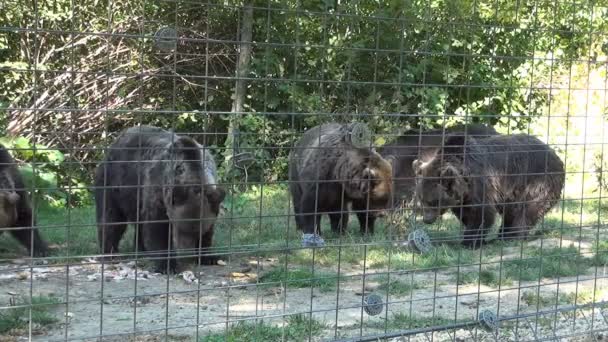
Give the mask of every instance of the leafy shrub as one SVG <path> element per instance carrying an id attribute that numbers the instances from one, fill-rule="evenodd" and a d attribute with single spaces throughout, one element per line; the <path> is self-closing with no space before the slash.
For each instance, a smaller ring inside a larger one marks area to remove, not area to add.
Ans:
<path id="1" fill-rule="evenodd" d="M 597 182 L 603 193 L 608 192 L 608 158 L 605 158 L 603 152 L 599 152 L 595 154 L 593 163 L 594 167 L 595 174 Z"/>
<path id="2" fill-rule="evenodd" d="M 90 197 L 86 184 L 70 174 L 69 165 L 64 164 L 65 158 L 63 153 L 58 150 L 51 149 L 41 144 L 35 144 L 25 137 L 10 138 L 9 137 L 0 138 L 0 143 L 7 148 L 10 153 L 18 164 L 19 171 L 22 175 L 27 188 L 37 201 L 40 200 L 53 206 L 77 205 L 89 203 Z"/>

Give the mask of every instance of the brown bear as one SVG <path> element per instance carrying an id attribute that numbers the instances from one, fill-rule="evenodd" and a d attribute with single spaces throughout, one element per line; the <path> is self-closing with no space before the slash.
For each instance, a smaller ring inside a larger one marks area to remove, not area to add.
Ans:
<path id="1" fill-rule="evenodd" d="M 189 137 L 183 136 L 152 126 L 135 126 L 124 131 L 109 148 L 103 162 L 97 167 L 95 177 L 95 194 L 98 229 L 98 240 L 102 254 L 118 253 L 119 243 L 129 222 L 137 226 L 138 239 L 136 243 L 138 251 L 161 252 L 156 263 L 156 271 L 164 273 L 176 271 L 176 264 L 173 256 L 176 249 L 182 250 L 211 247 L 215 220 L 219 213 L 221 203 L 225 197 L 225 190 L 216 184 L 215 163 L 209 151 Z M 201 261 L 206 264 L 215 264 L 219 258 L 212 256 L 204 256 Z M 171 257 L 168 263 L 165 258 L 168 251 Z"/>
<path id="2" fill-rule="evenodd" d="M 404 201 L 409 204 L 414 198 L 415 184 L 415 174 L 412 165 L 413 161 L 417 159 L 424 161 L 432 157 L 435 151 L 441 147 L 444 140 L 447 135 L 466 135 L 474 137 L 485 137 L 499 134 L 492 127 L 481 124 L 463 124 L 443 129 L 423 130 L 408 130 L 390 143 L 376 149 L 385 159 L 394 159 L 393 166 L 393 175 L 395 199 Z"/>
<path id="3" fill-rule="evenodd" d="M 361 233 L 373 234 L 376 215 L 373 211 L 384 209 L 390 200 L 392 193 L 392 169 L 391 164 L 370 148 L 359 148 L 350 141 L 348 132 L 351 126 L 347 124 L 329 123 L 314 127 L 305 132 L 291 152 L 289 158 L 289 171 L 290 191 L 292 196 L 297 228 L 308 234 L 320 234 L 321 215 L 328 214 L 334 232 L 343 232 L 348 223 L 348 204 L 352 202 L 352 209 L 356 212 L 360 225 Z"/>
<path id="4" fill-rule="evenodd" d="M 430 225 L 449 208 L 458 217 L 465 227 L 463 244 L 473 248 L 479 247 L 494 222 L 497 213 L 503 216 L 503 223 L 498 237 L 502 239 L 513 239 L 523 237 L 559 201 L 565 180 L 564 164 L 550 147 L 535 137 L 523 134 L 506 136 L 501 135 L 481 138 L 460 135 L 447 137 L 443 147 L 428 161 L 414 160 L 413 166 L 418 178 L 416 188 L 416 194 L 422 205 L 423 221 Z"/>
<path id="5" fill-rule="evenodd" d="M 31 208 L 29 196 L 25 189 L 25 184 L 14 160 L 4 146 L 0 145 L 0 234 L 6 230 L 26 248 L 31 256 L 38 257 L 47 256 L 49 252 L 47 244 L 41 237 L 37 229 L 35 228 L 36 224 Z"/>

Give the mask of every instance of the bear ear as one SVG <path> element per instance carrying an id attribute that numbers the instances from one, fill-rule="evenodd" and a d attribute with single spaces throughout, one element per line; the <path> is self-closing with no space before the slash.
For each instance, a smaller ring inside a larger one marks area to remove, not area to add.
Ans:
<path id="1" fill-rule="evenodd" d="M 447 163 L 441 170 L 440 175 L 442 183 L 444 184 L 449 192 L 454 193 L 459 197 L 462 197 L 468 190 L 468 183 L 465 178 L 462 171 L 455 165 L 451 163 Z"/>
<path id="2" fill-rule="evenodd" d="M 191 161 L 200 160 L 200 152 L 198 144 L 192 139 L 188 137 L 180 136 L 173 142 L 172 147 L 173 151 L 183 156 L 184 160 Z"/>

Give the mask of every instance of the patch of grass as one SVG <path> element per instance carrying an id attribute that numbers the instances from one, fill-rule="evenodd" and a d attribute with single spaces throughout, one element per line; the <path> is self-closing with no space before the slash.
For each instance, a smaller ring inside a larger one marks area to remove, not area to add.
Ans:
<path id="1" fill-rule="evenodd" d="M 280 267 L 275 267 L 267 273 L 263 275 L 259 279 L 261 283 L 271 283 L 267 286 L 281 286 L 286 285 L 287 287 L 300 288 L 308 288 L 313 286 L 323 292 L 326 292 L 335 289 L 338 276 L 334 273 L 324 272 L 312 272 L 311 270 L 303 268 L 289 269 L 286 270 Z"/>
<path id="2" fill-rule="evenodd" d="M 50 246 L 54 247 L 51 251 L 51 256 L 84 255 L 89 255 L 97 253 L 97 233 L 95 223 L 95 211 L 94 207 L 71 208 L 69 209 L 52 207 L 44 203 L 36 203 L 36 208 L 37 224 L 43 239 L 47 241 Z M 3 255 L 7 255 L 10 258 L 15 258 L 27 256 L 27 253 L 23 247 L 10 237 L 10 234 L 3 234 L 0 238 L 0 249 Z"/>
<path id="3" fill-rule="evenodd" d="M 434 317 L 421 317 L 398 312 L 392 315 L 386 322 L 378 321 L 369 321 L 364 324 L 369 328 L 378 329 L 385 329 L 385 323 L 388 330 L 403 330 L 408 329 L 421 328 L 444 325 L 455 323 L 454 319 L 449 319 L 436 316 Z"/>
<path id="4" fill-rule="evenodd" d="M 95 206 L 87 207 L 66 209 L 64 208 L 55 208 L 48 206 L 40 206 L 37 213 L 38 217 L 38 224 L 41 229 L 43 237 L 47 240 L 49 244 L 59 246 L 52 253 L 53 256 L 69 256 L 89 255 L 97 253 L 97 231 L 95 215 Z M 122 241 L 128 241 L 132 243 L 132 239 L 124 239 Z"/>
<path id="5" fill-rule="evenodd" d="M 475 258 L 476 251 L 468 250 L 459 246 L 453 247 L 445 245 L 435 245 L 431 253 L 421 255 L 405 251 L 399 251 L 393 254 L 390 261 L 391 269 L 397 270 L 414 269 L 425 269 L 432 270 L 438 268 L 455 266 L 461 264 L 472 263 Z M 370 267 L 385 267 L 389 266 L 388 253 L 382 250 L 370 250 L 368 257 Z"/>
<path id="6" fill-rule="evenodd" d="M 482 268 L 480 272 L 479 269 L 472 271 L 461 271 L 459 275 L 454 277 L 458 279 L 458 285 L 478 284 L 479 283 L 488 286 L 494 287 L 503 286 L 507 286 L 512 284 L 512 280 L 506 277 L 505 277 L 504 273 L 500 274 L 498 269 L 494 268 L 486 267 L 488 268 Z"/>
<path id="7" fill-rule="evenodd" d="M 601 202 L 597 199 L 592 198 L 590 199 L 566 199 L 562 201 L 557 205 L 545 216 L 543 224 L 538 226 L 535 232 L 536 235 L 544 235 L 550 237 L 559 237 L 563 235 L 567 236 L 575 231 L 573 228 L 577 228 L 581 226 L 590 226 L 598 223 L 599 216 L 598 213 L 607 209 L 606 204 Z M 598 196 L 589 193 L 589 197 Z"/>
<path id="8" fill-rule="evenodd" d="M 577 305 L 584 304 L 589 304 L 595 301 L 600 301 L 605 300 L 608 289 L 604 288 L 596 288 L 595 290 L 591 289 L 581 289 L 576 293 L 574 292 L 567 294 L 569 300 L 569 304 L 573 304 L 576 303 Z"/>
<path id="9" fill-rule="evenodd" d="M 560 293 L 559 298 L 554 294 L 546 295 L 538 295 L 536 291 L 527 291 L 522 294 L 521 298 L 523 302 L 530 306 L 539 307 L 543 307 L 554 306 L 556 303 L 560 305 L 568 304 L 572 304 L 574 301 L 574 294 L 566 294 Z"/>
<path id="10" fill-rule="evenodd" d="M 378 286 L 378 290 L 395 296 L 402 296 L 409 295 L 413 290 L 421 288 L 420 285 L 414 282 L 406 282 L 399 280 L 394 277 L 389 277 L 385 275 L 379 278 L 380 285 Z"/>
<path id="11" fill-rule="evenodd" d="M 535 306 L 544 307 L 553 306 L 557 303 L 559 305 L 571 305 L 575 304 L 582 305 L 591 303 L 595 301 L 602 300 L 606 294 L 606 289 L 596 289 L 595 291 L 591 289 L 582 289 L 577 292 L 570 292 L 568 293 L 560 292 L 558 297 L 554 292 L 548 295 L 538 295 L 536 291 L 527 291 L 523 293 L 521 298 L 523 302 L 530 306 Z"/>
<path id="12" fill-rule="evenodd" d="M 259 323 L 241 322 L 232 325 L 227 332 L 212 334 L 202 337 L 198 342 L 218 342 L 263 341 L 267 342 L 278 341 L 304 341 L 310 336 L 314 336 L 324 329 L 325 325 L 313 319 L 310 319 L 305 316 L 300 314 L 287 317 L 284 328 L 279 324 L 275 325 L 260 321 Z"/>
<path id="13" fill-rule="evenodd" d="M 515 280 L 528 281 L 537 280 L 540 278 L 550 278 L 574 276 L 583 274 L 590 265 L 592 260 L 581 255 L 576 247 L 571 246 L 566 248 L 559 248 L 559 247 L 544 249 L 534 248 L 523 255 L 521 259 L 507 260 L 503 262 L 503 269 L 506 276 Z"/>
<path id="14" fill-rule="evenodd" d="M 38 296 L 40 297 L 33 297 L 30 303 L 29 299 L 21 299 L 16 301 L 15 308 L 9 308 L 0 310 L 0 334 L 4 334 L 15 329 L 22 329 L 28 326 L 30 319 L 30 309 L 31 307 L 31 323 L 46 326 L 51 325 L 59 320 L 49 312 L 51 308 L 59 303 L 58 299 L 50 297 Z M 23 305 L 26 305 L 30 307 L 25 307 Z"/>
<path id="15" fill-rule="evenodd" d="M 593 248 L 594 255 L 593 255 L 591 263 L 592 266 L 601 267 L 607 265 L 608 265 L 608 241 L 600 241 L 597 245 L 594 241 Z"/>
<path id="16" fill-rule="evenodd" d="M 312 249 L 300 249 L 292 251 L 291 253 L 282 255 L 279 259 L 282 264 L 286 262 L 289 264 L 293 264 L 309 266 L 312 265 L 314 252 L 314 264 L 326 267 L 337 266 L 339 261 L 342 264 L 362 264 L 365 257 L 365 246 L 361 245 L 351 245 L 358 243 L 365 243 L 351 238 L 343 238 L 343 243 L 350 244 L 347 246 L 317 249 L 313 251 Z M 382 249 L 378 247 L 368 247 L 367 250 L 368 258 L 371 251 Z"/>

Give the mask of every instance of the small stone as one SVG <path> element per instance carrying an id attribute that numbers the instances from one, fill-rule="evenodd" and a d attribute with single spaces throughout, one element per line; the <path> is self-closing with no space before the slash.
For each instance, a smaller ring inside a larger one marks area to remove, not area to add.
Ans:
<path id="1" fill-rule="evenodd" d="M 220 260 L 217 261 L 217 264 L 221 266 L 226 266 L 227 264 L 226 262 L 220 259 Z"/>

